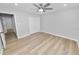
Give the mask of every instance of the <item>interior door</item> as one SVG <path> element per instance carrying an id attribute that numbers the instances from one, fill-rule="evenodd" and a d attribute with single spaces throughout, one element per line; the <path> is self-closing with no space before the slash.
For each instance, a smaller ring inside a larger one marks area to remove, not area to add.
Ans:
<path id="1" fill-rule="evenodd" d="M 30 34 L 37 32 L 40 32 L 40 17 L 33 16 L 35 17 L 29 17 L 29 28 L 30 32 L 29 30 Z"/>

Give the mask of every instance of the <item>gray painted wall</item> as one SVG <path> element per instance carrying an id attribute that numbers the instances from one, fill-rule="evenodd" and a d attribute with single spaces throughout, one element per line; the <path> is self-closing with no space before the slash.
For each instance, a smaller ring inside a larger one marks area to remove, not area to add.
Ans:
<path id="1" fill-rule="evenodd" d="M 15 24 L 17 37 L 20 38 L 21 38 L 27 35 L 29 31 L 28 20 L 28 18 L 29 14 L 23 11 L 15 10 L 10 10 L 6 8 L 4 10 L 4 6 L 3 9 L 1 6 L 0 8 L 0 13 L 4 13 L 13 14 L 15 19 Z"/>
<path id="2" fill-rule="evenodd" d="M 63 10 L 58 12 L 52 13 L 45 15 L 42 16 L 41 23 L 42 24 L 41 27 L 42 31 L 47 32 L 56 33 L 54 34 L 63 35 L 69 37 L 74 38 L 78 40 L 79 40 L 79 9 L 69 9 L 67 10 Z"/>
<path id="3" fill-rule="evenodd" d="M 15 22 L 17 35 L 18 38 L 21 38 L 25 36 L 29 33 L 29 29 L 28 20 L 28 16 L 30 16 L 26 13 L 22 12 L 16 12 L 15 16 L 14 14 L 15 18 Z"/>
<path id="4" fill-rule="evenodd" d="M 6 7 L 0 7 L 0 13 L 4 13 L 13 14 L 15 19 L 15 24 L 17 37 L 20 38 L 27 36 L 29 33 L 29 20 L 28 22 L 29 16 L 34 16 L 36 14 L 31 14 L 27 12 L 15 9 L 13 9 L 11 10 Z M 40 16 L 39 15 L 39 17 L 40 17 Z"/>

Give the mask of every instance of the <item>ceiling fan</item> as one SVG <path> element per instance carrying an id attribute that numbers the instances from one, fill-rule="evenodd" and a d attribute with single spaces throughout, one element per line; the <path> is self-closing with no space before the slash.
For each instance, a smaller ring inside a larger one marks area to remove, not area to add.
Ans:
<path id="1" fill-rule="evenodd" d="M 46 12 L 46 10 L 52 10 L 54 8 L 46 8 L 51 5 L 50 3 L 46 3 L 46 4 L 41 3 L 39 4 L 33 4 L 34 6 L 38 8 L 38 10 L 36 11 L 38 11 L 42 13 L 42 12 Z"/>

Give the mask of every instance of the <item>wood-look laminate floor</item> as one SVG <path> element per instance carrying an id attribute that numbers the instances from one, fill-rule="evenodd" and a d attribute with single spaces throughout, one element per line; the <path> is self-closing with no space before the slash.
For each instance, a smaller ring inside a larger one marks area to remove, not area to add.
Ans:
<path id="1" fill-rule="evenodd" d="M 9 33 L 6 35 L 7 47 L 4 51 L 4 55 L 57 55 L 55 54 L 60 55 L 66 55 L 71 54 L 72 55 L 73 54 L 78 55 L 79 54 L 79 50 L 76 42 L 72 40 L 67 39 L 60 37 L 55 36 L 47 33 L 39 32 L 37 33 L 31 34 L 31 35 L 26 37 L 19 40 L 17 39 L 13 33 Z"/>

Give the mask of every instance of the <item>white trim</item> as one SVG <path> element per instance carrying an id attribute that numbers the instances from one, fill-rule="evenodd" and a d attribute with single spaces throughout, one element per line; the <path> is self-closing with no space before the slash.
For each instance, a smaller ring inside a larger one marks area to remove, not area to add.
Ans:
<path id="1" fill-rule="evenodd" d="M 19 39 L 29 36 L 31 34 L 27 34 L 19 37 L 17 38 Z"/>
<path id="2" fill-rule="evenodd" d="M 77 42 L 78 47 L 79 49 L 79 41 L 76 39 L 69 37 L 61 35 L 56 34 L 54 33 L 46 32 L 44 33 L 48 33 L 56 36 L 62 37 L 68 39 L 73 40 Z"/>

